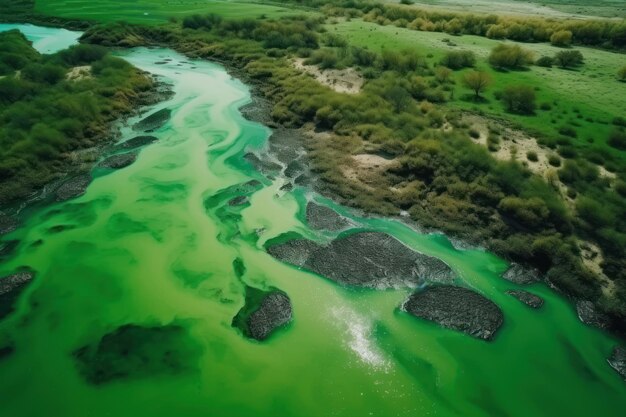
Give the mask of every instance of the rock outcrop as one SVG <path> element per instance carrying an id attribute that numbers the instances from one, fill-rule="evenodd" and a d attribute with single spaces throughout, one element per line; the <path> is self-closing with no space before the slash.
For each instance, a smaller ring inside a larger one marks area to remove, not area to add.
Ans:
<path id="1" fill-rule="evenodd" d="M 581 300 L 576 302 L 576 310 L 579 318 L 583 323 L 602 329 L 607 329 L 610 323 L 610 319 L 604 314 L 598 311 L 594 304 L 589 301 Z"/>
<path id="2" fill-rule="evenodd" d="M 425 282 L 436 283 L 451 283 L 456 276 L 450 267 L 440 260 L 414 251 L 390 235 L 378 232 L 358 232 L 333 240 L 329 245 L 321 245 L 305 239 L 294 239 L 280 244 L 269 246 L 268 251 L 273 257 L 287 263 L 310 270 L 342 285 L 382 289 L 393 288 L 413 288 Z"/>
<path id="3" fill-rule="evenodd" d="M 32 272 L 20 272 L 0 278 L 0 320 L 3 319 L 14 311 L 15 303 L 19 296 L 32 280 L 34 276 Z"/>
<path id="4" fill-rule="evenodd" d="M 115 148 L 118 149 L 135 149 L 158 141 L 158 138 L 152 136 L 144 135 L 142 136 L 137 136 L 130 139 L 124 142 L 118 144 Z"/>
<path id="5" fill-rule="evenodd" d="M 320 205 L 314 202 L 309 202 L 306 207 L 306 217 L 308 225 L 313 229 L 335 231 L 342 230 L 348 228 L 351 224 L 347 219 L 328 207 Z"/>
<path id="6" fill-rule="evenodd" d="M 503 322 L 503 314 L 500 308 L 494 303 L 480 294 L 466 288 L 451 286 L 433 286 L 412 294 L 403 305 L 402 309 L 419 318 L 434 322 L 445 328 L 453 329 L 483 340 L 491 340 Z"/>
<path id="7" fill-rule="evenodd" d="M 169 109 L 162 109 L 155 112 L 138 122 L 133 126 L 133 130 L 137 131 L 150 132 L 158 129 L 167 123 L 170 120 L 172 111 Z"/>
<path id="8" fill-rule="evenodd" d="M 61 185 L 56 191 L 56 201 L 64 201 L 83 195 L 88 187 L 92 181 L 91 175 L 87 173 L 72 178 Z"/>
<path id="9" fill-rule="evenodd" d="M 513 263 L 501 276 L 503 278 L 511 282 L 522 285 L 527 284 L 535 283 L 540 281 L 540 274 L 537 270 L 529 268 L 524 267 L 521 265 Z"/>
<path id="10" fill-rule="evenodd" d="M 267 339 L 275 330 L 291 321 L 292 317 L 292 309 L 290 300 L 286 293 L 276 289 L 265 291 L 247 286 L 246 289 L 245 304 L 234 318 L 232 323 L 233 327 L 239 328 L 245 336 L 260 341 Z"/>
<path id="11" fill-rule="evenodd" d="M 544 300 L 540 297 L 527 291 L 521 290 L 509 290 L 505 293 L 514 297 L 523 303 L 532 308 L 537 309 L 543 306 Z"/>
<path id="12" fill-rule="evenodd" d="M 128 166 L 135 162 L 137 155 L 134 153 L 125 153 L 113 155 L 107 158 L 97 165 L 102 168 L 116 169 L 120 169 Z"/>
<path id="13" fill-rule="evenodd" d="M 608 362 L 612 368 L 614 368 L 622 377 L 626 382 L 626 349 L 620 346 L 616 346 L 613 350 L 611 357 L 608 360 Z"/>

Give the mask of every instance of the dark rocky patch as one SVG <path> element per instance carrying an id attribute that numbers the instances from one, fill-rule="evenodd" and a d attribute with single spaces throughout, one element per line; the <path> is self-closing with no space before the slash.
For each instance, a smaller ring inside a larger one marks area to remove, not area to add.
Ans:
<path id="1" fill-rule="evenodd" d="M 67 200 L 83 195 L 91 182 L 92 178 L 90 174 L 83 174 L 72 178 L 59 187 L 56 192 L 56 201 L 63 201 Z"/>
<path id="2" fill-rule="evenodd" d="M 74 225 L 56 225 L 47 229 L 46 232 L 49 234 L 55 234 L 63 232 L 63 231 L 75 229 L 77 227 Z"/>
<path id="3" fill-rule="evenodd" d="M 112 382 L 116 380 L 145 378 L 163 375 L 173 376 L 193 370 L 201 352 L 199 346 L 189 338 L 187 332 L 182 326 L 170 325 L 159 327 L 146 327 L 135 325 L 125 325 L 105 335 L 96 343 L 84 346 L 76 350 L 73 354 L 80 374 L 91 384 L 98 385 Z"/>
<path id="4" fill-rule="evenodd" d="M 288 182 L 289 183 L 286 183 L 282 186 L 281 186 L 280 190 L 285 192 L 289 192 L 293 190 L 294 186 L 292 183 Z"/>
<path id="5" fill-rule="evenodd" d="M 12 255 L 17 248 L 20 242 L 19 240 L 10 240 L 6 241 L 1 241 L 0 244 L 0 259 L 3 259 L 8 257 Z"/>
<path id="6" fill-rule="evenodd" d="M 133 126 L 133 130 L 138 131 L 151 132 L 158 129 L 167 123 L 170 120 L 172 111 L 169 109 L 162 109 L 155 112 L 138 122 Z"/>
<path id="7" fill-rule="evenodd" d="M 608 361 L 611 367 L 617 371 L 626 382 L 626 349 L 620 346 L 616 346 L 613 350 L 612 354 Z"/>
<path id="8" fill-rule="evenodd" d="M 269 246 L 267 250 L 273 257 L 287 263 L 307 269 L 343 285 L 383 289 L 405 287 L 413 288 L 424 282 L 451 283 L 456 275 L 443 261 L 414 251 L 390 235 L 377 232 L 359 232 L 333 240 L 329 245 L 321 245 L 305 239 L 294 239 L 287 242 Z"/>
<path id="9" fill-rule="evenodd" d="M 544 300 L 540 297 L 536 295 L 526 291 L 522 290 L 509 290 L 505 293 L 514 297 L 523 303 L 532 308 L 538 309 L 543 306 Z"/>
<path id="10" fill-rule="evenodd" d="M 113 155 L 104 160 L 97 165 L 102 168 L 116 169 L 120 169 L 128 166 L 135 162 L 137 155 L 133 153 L 125 153 L 123 154 L 119 154 Z"/>
<path id="11" fill-rule="evenodd" d="M 401 308 L 416 317 L 434 322 L 443 327 L 459 331 L 483 340 L 491 340 L 503 322 L 503 314 L 500 308 L 494 303 L 480 294 L 466 288 L 451 286 L 433 286 L 412 294 Z"/>
<path id="12" fill-rule="evenodd" d="M 306 167 L 298 160 L 294 160 L 289 163 L 286 168 L 284 172 L 285 175 L 290 178 L 294 178 L 303 173 L 306 172 Z"/>
<path id="13" fill-rule="evenodd" d="M 539 271 L 530 268 L 526 268 L 521 265 L 513 263 L 501 276 L 503 278 L 511 282 L 522 285 L 527 284 L 538 282 L 541 280 Z"/>
<path id="14" fill-rule="evenodd" d="M 157 137 L 145 135 L 143 136 L 137 136 L 119 144 L 114 148 L 119 149 L 135 149 L 158 141 Z"/>
<path id="15" fill-rule="evenodd" d="M 594 304 L 591 301 L 581 300 L 576 302 L 576 310 L 579 318 L 583 323 L 602 329 L 606 329 L 610 326 L 610 321 L 609 317 L 602 313 L 598 311 Z"/>
<path id="16" fill-rule="evenodd" d="M 244 158 L 259 171 L 266 173 L 274 172 L 278 172 L 282 170 L 282 166 L 273 161 L 272 161 L 267 158 L 261 158 L 254 153 L 248 152 L 250 153 L 245 154 Z"/>
<path id="17" fill-rule="evenodd" d="M 0 320 L 3 319 L 14 311 L 15 302 L 23 291 L 33 279 L 34 275 L 30 272 L 20 272 L 0 278 Z"/>
<path id="18" fill-rule="evenodd" d="M 306 217 L 308 225 L 313 229 L 320 230 L 325 230 L 336 231 L 344 229 L 350 226 L 351 224 L 346 218 L 340 215 L 330 208 L 325 206 L 320 205 L 314 202 L 309 202 L 306 207 Z"/>
<path id="19" fill-rule="evenodd" d="M 231 206 L 239 206 L 247 204 L 249 202 L 249 198 L 246 196 L 237 196 L 239 197 L 235 197 L 228 201 L 228 205 Z"/>
<path id="20" fill-rule="evenodd" d="M 292 317 L 292 309 L 289 297 L 282 291 L 275 289 L 267 291 L 260 290 L 246 285 L 245 304 L 233 319 L 232 326 L 240 329 L 246 337 L 261 341 L 267 339 L 275 330 L 291 321 Z"/>
<path id="21" fill-rule="evenodd" d="M 18 222 L 14 217 L 0 213 L 0 235 L 7 234 L 13 231 L 17 228 L 18 224 Z"/>

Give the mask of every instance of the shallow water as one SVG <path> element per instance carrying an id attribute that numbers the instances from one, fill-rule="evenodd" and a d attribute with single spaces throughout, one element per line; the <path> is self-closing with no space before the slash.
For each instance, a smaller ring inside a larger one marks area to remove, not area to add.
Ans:
<path id="1" fill-rule="evenodd" d="M 314 197 L 352 219 L 359 227 L 391 233 L 411 247 L 446 261 L 459 276 L 458 283 L 475 289 L 496 302 L 504 311 L 505 322 L 493 342 L 486 342 L 421 321 L 398 310 L 408 291 L 351 290 L 274 260 L 262 249 L 263 242 L 291 230 L 323 241 L 333 234 L 317 235 L 306 227 L 302 214 L 308 191 L 279 192 L 283 179 L 266 180 L 241 158 L 246 150 L 265 146 L 270 131 L 261 125 L 244 120 L 237 109 L 251 99 L 248 89 L 215 64 L 188 60 L 172 51 L 139 49 L 122 52 L 125 59 L 174 83 L 175 97 L 153 109 L 172 108 L 172 121 L 155 133 L 160 141 L 143 149 L 134 165 L 113 173 L 93 171 L 98 176 L 83 197 L 34 212 L 23 227 L 5 238 L 22 241 L 15 256 L 0 266 L 0 276 L 26 264 L 37 271 L 37 278 L 20 299 L 17 312 L 0 324 L 0 341 L 13 341 L 16 353 L 0 361 L 0 415 L 13 417 L 50 415 L 57 416 L 312 416 L 621 416 L 626 405 L 626 386 L 606 361 L 615 340 L 579 322 L 571 305 L 541 284 L 526 287 L 546 300 L 544 307 L 534 311 L 503 292 L 518 287 L 498 277 L 507 265 L 503 260 L 479 250 L 458 251 L 441 235 L 422 235 L 394 220 L 360 218 L 325 199 Z M 147 374 L 142 362 L 130 362 L 125 353 L 108 359 L 113 366 L 123 362 L 126 372 L 110 382 L 92 385 L 81 374 L 73 352 L 128 324 L 157 327 L 175 324 L 185 330 L 181 336 L 141 348 L 157 355 L 164 349 L 190 351 L 180 372 Z M 274 286 L 286 292 L 292 300 L 295 320 L 264 343 L 247 340 L 229 324 L 244 302 L 244 283 L 260 288 Z M 264 187 L 251 193 L 251 206 L 240 209 L 223 208 L 230 195 L 219 191 L 256 178 Z M 240 282 L 232 270 L 235 258 L 242 259 L 247 269 Z M 52 233 L 58 225 L 72 226 L 59 233 Z M 169 64 L 153 64 L 171 57 Z M 213 196 L 207 210 L 203 201 Z M 134 136 L 127 128 L 125 138 Z"/>
<path id="2" fill-rule="evenodd" d="M 41 53 L 46 54 L 51 54 L 67 48 L 77 43 L 82 34 L 81 32 L 71 31 L 64 29 L 44 27 L 27 24 L 8 24 L 0 23 L 0 32 L 16 29 L 20 30 L 32 42 L 35 49 Z"/>

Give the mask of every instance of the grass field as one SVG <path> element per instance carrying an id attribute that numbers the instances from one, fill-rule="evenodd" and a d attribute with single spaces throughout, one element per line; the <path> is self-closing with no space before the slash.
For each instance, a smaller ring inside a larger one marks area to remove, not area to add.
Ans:
<path id="1" fill-rule="evenodd" d="M 488 13 L 508 15 L 534 16 L 539 17 L 572 18 L 606 17 L 610 18 L 619 17 L 626 17 L 626 3 L 622 0 L 597 0 L 593 1 L 585 0 L 537 0 L 533 1 L 521 0 L 415 0 L 415 7 L 428 7 L 446 10 L 479 13 Z M 390 0 L 390 2 L 399 3 L 399 0 Z"/>
<path id="2" fill-rule="evenodd" d="M 171 17 L 179 18 L 191 14 L 214 13 L 227 18 L 256 18 L 262 16 L 273 18 L 289 15 L 302 14 L 306 12 L 302 9 L 287 8 L 274 5 L 240 1 L 200 0 L 110 0 L 104 1 L 82 0 L 36 0 L 35 10 L 44 15 L 68 18 L 85 19 L 104 22 L 123 20 L 130 23 L 149 24 L 157 24 L 165 22 Z"/>
<path id="3" fill-rule="evenodd" d="M 626 55 L 588 48 L 575 48 L 582 52 L 585 58 L 585 65 L 579 70 L 565 70 L 558 68 L 543 68 L 535 66 L 525 71 L 500 72 L 493 69 L 485 62 L 492 48 L 500 41 L 474 36 L 452 36 L 442 33 L 416 31 L 354 20 L 327 26 L 330 31 L 347 39 L 351 44 L 375 50 L 386 48 L 401 49 L 411 48 L 417 50 L 433 64 L 438 63 L 446 52 L 454 50 L 469 50 L 474 52 L 478 59 L 477 68 L 491 72 L 494 82 L 486 96 L 490 103 L 478 105 L 470 101 L 456 100 L 449 104 L 466 109 L 480 109 L 492 115 L 503 116 L 535 131 L 558 135 L 559 128 L 567 124 L 574 124 L 578 133 L 578 146 L 588 147 L 593 144 L 603 146 L 626 159 L 624 154 L 604 144 L 612 129 L 611 122 L 614 117 L 626 115 L 626 84 L 616 81 L 616 71 L 626 63 Z M 505 113 L 503 106 L 493 97 L 493 93 L 511 84 L 524 84 L 537 87 L 537 104 L 548 103 L 553 107 L 550 111 L 538 110 L 535 116 L 522 116 Z M 561 49 L 547 44 L 519 44 L 524 48 L 532 50 L 537 58 L 544 55 L 552 56 Z M 464 94 L 461 86 L 457 83 L 457 98 Z M 463 71 L 458 71 L 455 75 L 459 80 Z"/>

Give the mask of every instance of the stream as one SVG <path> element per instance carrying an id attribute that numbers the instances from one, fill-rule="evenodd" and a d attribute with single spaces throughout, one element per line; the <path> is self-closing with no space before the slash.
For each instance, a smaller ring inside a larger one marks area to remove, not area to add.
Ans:
<path id="1" fill-rule="evenodd" d="M 142 149 L 135 163 L 114 173 L 94 168 L 95 179 L 82 197 L 33 210 L 21 228 L 2 238 L 21 241 L 16 254 L 0 266 L 0 277 L 26 265 L 38 272 L 35 280 L 20 297 L 16 312 L 0 323 L 0 340 L 12 340 L 16 352 L 0 361 L 0 415 L 8 417 L 201 416 L 273 417 L 278 416 L 464 416 L 557 417 L 622 416 L 626 407 L 626 385 L 606 361 L 617 340 L 580 322 L 572 305 L 542 283 L 523 286 L 546 300 L 543 308 L 532 310 L 504 291 L 523 288 L 498 277 L 509 266 L 500 258 L 481 250 L 458 250 L 442 234 L 422 234 L 396 220 L 362 217 L 299 186 L 290 192 L 281 191 L 285 178 L 265 178 L 242 157 L 247 151 L 266 147 L 270 129 L 244 119 L 238 109 L 251 101 L 250 90 L 215 63 L 189 59 L 171 50 L 138 48 L 116 52 L 130 63 L 172 84 L 175 95 L 143 115 L 165 108 L 173 110 L 170 122 L 152 134 L 160 140 Z M 447 262 L 458 276 L 457 284 L 473 289 L 495 302 L 503 310 L 504 322 L 493 341 L 485 342 L 416 318 L 398 309 L 411 291 L 350 289 L 272 258 L 262 245 L 283 233 L 295 232 L 317 241 L 329 241 L 337 232 L 320 232 L 307 227 L 303 210 L 310 199 L 332 208 L 363 229 L 389 233 L 413 249 Z M 187 353 L 171 372 L 146 365 L 122 349 L 106 359 L 124 365 L 114 379 L 96 384 L 85 379 L 76 360 L 78 350 L 125 326 L 172 326 L 179 330 L 136 341 L 146 355 L 168 358 L 170 349 Z M 275 286 L 290 296 L 294 320 L 262 343 L 246 338 L 230 324 L 244 303 L 244 284 L 262 289 Z M 255 179 L 263 186 L 249 192 L 249 205 L 229 209 L 219 192 Z M 235 276 L 232 263 L 239 257 L 247 269 L 240 279 Z M 19 27 L 31 39 L 43 33 L 33 25 Z M 128 127 L 122 127 L 122 141 L 137 135 Z M 203 202 L 212 196 L 219 202 L 208 207 Z M 53 38 L 59 29 L 47 29 Z"/>

